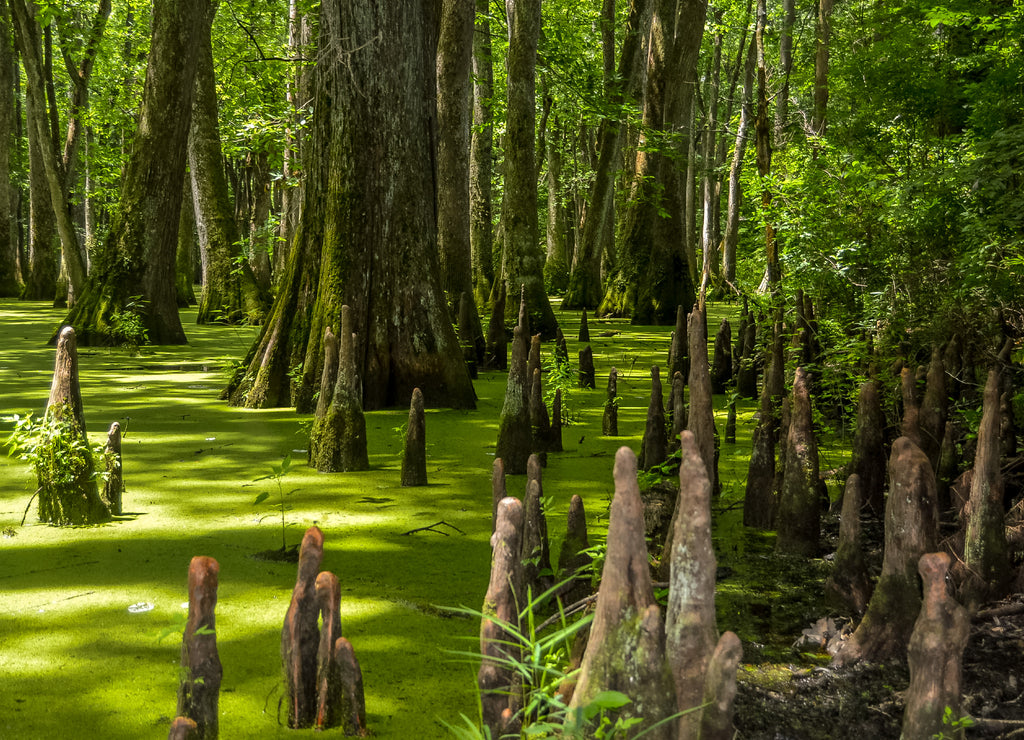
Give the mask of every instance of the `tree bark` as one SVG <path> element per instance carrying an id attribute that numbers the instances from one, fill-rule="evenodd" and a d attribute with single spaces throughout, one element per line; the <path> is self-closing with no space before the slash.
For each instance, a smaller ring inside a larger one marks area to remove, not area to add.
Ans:
<path id="1" fill-rule="evenodd" d="M 491 54 L 489 11 L 487 0 L 476 0 L 476 22 L 473 40 L 473 121 L 470 148 L 470 238 L 475 288 L 474 295 L 477 305 L 483 305 L 490 295 L 494 277 L 492 247 L 493 241 L 491 177 L 493 161 L 493 115 L 491 109 L 491 99 L 493 92 L 493 68 Z"/>
<path id="2" fill-rule="evenodd" d="M 753 115 L 752 104 L 754 72 L 756 59 L 756 40 L 752 38 L 749 45 L 744 66 L 744 82 L 742 96 L 740 119 L 736 134 L 734 151 L 728 179 L 728 193 L 726 227 L 723 243 L 723 265 L 724 279 L 730 284 L 735 284 L 736 276 L 736 250 L 739 238 L 739 221 L 742 192 L 740 181 L 740 175 L 746 150 L 751 119 Z"/>
<path id="3" fill-rule="evenodd" d="M 18 269 L 18 253 L 15 221 L 12 217 L 13 205 L 10 183 L 10 157 L 15 125 L 14 69 L 15 61 L 10 14 L 7 0 L 0 0 L 0 297 L 17 297 L 21 291 L 21 281 Z"/>
<path id="4" fill-rule="evenodd" d="M 756 44 L 758 101 L 755 121 L 757 161 L 757 165 L 762 185 L 762 207 L 765 213 L 765 231 L 766 265 L 765 280 L 762 289 L 766 288 L 776 296 L 781 288 L 781 274 L 775 230 L 770 218 L 769 211 L 772 195 L 767 179 L 771 172 L 772 141 L 768 115 L 767 73 L 764 46 L 764 35 L 767 21 L 766 0 L 758 0 L 755 39 Z"/>
<path id="5" fill-rule="evenodd" d="M 574 251 L 569 287 L 562 303 L 563 308 L 580 309 L 597 307 L 603 295 L 601 283 L 601 260 L 606 242 L 605 237 L 614 218 L 615 190 L 616 175 L 621 164 L 622 150 L 626 129 L 625 113 L 617 112 L 616 117 L 609 117 L 602 122 L 599 132 L 599 157 L 581 229 L 580 243 Z M 611 86 L 608 102 L 611 107 L 621 109 L 639 97 L 644 66 L 644 51 L 651 21 L 653 3 L 648 0 L 636 0 L 631 3 L 623 40 L 619 64 L 618 83 Z"/>
<path id="6" fill-rule="evenodd" d="M 701 244 L 703 256 L 701 294 L 705 295 L 708 285 L 718 283 L 720 278 L 720 267 L 718 251 L 718 236 L 716 225 L 719 204 L 716 194 L 718 178 L 715 172 L 718 135 L 718 114 L 721 71 L 722 43 L 722 34 L 720 30 L 715 33 L 711 76 L 709 86 L 709 97 L 703 146 L 703 198 Z M 720 27 L 725 10 L 717 9 L 715 15 L 716 28 Z"/>
<path id="7" fill-rule="evenodd" d="M 29 167 L 29 220 L 28 267 L 22 298 L 29 300 L 53 300 L 55 296 L 57 273 L 56 253 L 54 247 L 56 232 L 54 211 L 50 204 L 50 195 L 43 163 L 41 145 L 37 127 L 33 125 L 26 125 L 26 133 Z M 35 111 L 39 96 L 25 96 L 25 116 L 30 122 L 37 115 Z"/>
<path id="8" fill-rule="evenodd" d="M 202 23 L 199 36 L 195 41 L 197 56 L 188 144 L 188 157 L 194 213 L 200 248 L 204 255 L 205 274 L 196 323 L 260 323 L 265 316 L 271 298 L 258 287 L 250 264 L 244 259 L 223 168 L 223 157 L 218 122 L 218 108 L 210 28 L 216 9 L 211 7 L 209 20 Z"/>
<path id="9" fill-rule="evenodd" d="M 285 143 L 283 158 L 280 225 L 277 244 L 275 249 L 273 270 L 276 284 L 280 282 L 287 268 L 288 256 L 299 218 L 302 195 L 302 177 L 303 127 L 302 119 L 310 96 L 310 74 L 308 65 L 299 62 L 286 82 L 286 99 L 289 111 L 289 124 L 285 131 Z M 289 0 L 289 19 L 288 23 L 289 55 L 292 59 L 300 59 L 312 50 L 312 30 L 307 15 L 299 10 L 299 0 Z"/>
<path id="10" fill-rule="evenodd" d="M 812 123 L 813 130 L 816 135 L 821 136 L 825 134 L 827 122 L 827 110 L 829 94 L 828 80 L 831 31 L 831 16 L 833 5 L 833 0 L 819 0 L 816 30 L 814 80 L 814 107 Z"/>
<path id="11" fill-rule="evenodd" d="M 544 288 L 542 256 L 538 244 L 537 199 L 537 181 L 535 155 L 536 61 L 541 24 L 541 0 L 506 0 L 509 34 L 507 58 L 507 107 L 505 153 L 505 195 L 503 203 L 504 241 L 502 272 L 511 293 L 519 292 L 520 287 L 525 287 L 531 334 L 540 333 L 546 340 L 554 337 L 557 323 Z M 513 320 L 517 305 L 511 301 L 506 307 L 506 319 Z"/>
<path id="12" fill-rule="evenodd" d="M 431 140 L 423 132 L 432 130 L 435 56 L 431 31 L 437 21 L 429 3 L 407 7 L 381 2 L 340 3 L 330 0 L 321 12 L 320 47 L 331 51 L 320 54 L 316 72 L 316 99 L 302 214 L 285 277 L 270 318 L 248 356 L 247 367 L 228 389 L 232 402 L 252 407 L 280 406 L 293 401 L 300 411 L 310 411 L 323 363 L 322 337 L 327 326 L 338 326 L 342 304 L 350 305 L 357 339 L 355 355 L 365 411 L 407 403 L 414 387 L 420 387 L 428 406 L 474 407 L 475 399 L 442 290 L 437 255 Z"/>
<path id="13" fill-rule="evenodd" d="M 475 345 L 483 348 L 483 332 L 474 296 L 471 239 L 471 214 L 467 203 L 470 192 L 470 127 L 472 108 L 472 88 L 470 74 L 473 62 L 474 4 L 466 0 L 444 0 L 441 5 L 441 19 L 437 55 L 437 136 L 436 183 L 438 244 L 444 290 L 453 313 L 458 310 L 461 294 L 469 296 L 471 310 L 466 313 L 470 326 L 459 329 L 473 337 Z M 476 361 L 484 360 L 481 352 Z"/>
<path id="14" fill-rule="evenodd" d="M 69 210 L 65 177 L 66 168 L 58 156 L 56 133 L 46 115 L 47 105 L 43 93 L 47 86 L 42 59 L 42 47 L 39 35 L 39 28 L 25 0 L 11 0 L 12 15 L 14 20 L 15 34 L 24 64 L 27 79 L 26 94 L 32 101 L 28 126 L 34 128 L 39 141 L 40 160 L 43 168 L 61 245 L 61 253 L 69 281 L 69 302 L 82 294 L 86 276 L 86 270 Z"/>
<path id="15" fill-rule="evenodd" d="M 95 272 L 84 293 L 64 321 L 78 328 L 83 344 L 110 344 L 117 329 L 115 316 L 134 311 L 146 329 L 149 342 L 156 344 L 182 344 L 187 341 L 178 315 L 174 271 L 193 86 L 198 53 L 196 41 L 202 24 L 209 22 L 208 0 L 155 0 L 151 44 L 139 124 L 122 186 L 119 209 L 98 257 Z"/>
<path id="16" fill-rule="evenodd" d="M 617 276 L 607 290 L 600 310 L 604 313 L 630 316 L 634 323 L 667 323 L 674 320 L 676 305 L 692 305 L 695 291 L 683 251 L 683 183 L 679 174 L 690 134 L 685 128 L 690 120 L 696 81 L 696 66 L 707 9 L 706 0 L 686 0 L 677 4 L 663 0 L 657 6 L 651 28 L 644 107 L 644 134 L 649 151 L 639 150 L 630 207 L 623 228 L 624 236 Z"/>
<path id="17" fill-rule="evenodd" d="M 779 64 L 781 69 L 782 83 L 777 99 L 774 124 L 774 139 L 776 148 L 783 148 L 786 144 L 785 130 L 788 124 L 788 111 L 790 82 L 793 60 L 793 29 L 796 14 L 795 0 L 782 0 L 783 15 L 779 43 Z"/>

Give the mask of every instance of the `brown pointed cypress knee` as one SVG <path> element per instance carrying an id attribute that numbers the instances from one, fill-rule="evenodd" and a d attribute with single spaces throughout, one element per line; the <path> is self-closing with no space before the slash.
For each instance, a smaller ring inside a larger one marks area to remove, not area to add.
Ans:
<path id="1" fill-rule="evenodd" d="M 927 374 L 926 389 L 920 405 L 918 417 L 922 449 L 929 458 L 934 469 L 938 470 L 939 459 L 946 422 L 948 406 L 948 397 L 946 379 L 946 374 L 940 349 L 936 346 L 932 352 Z"/>
<path id="2" fill-rule="evenodd" d="M 670 443 L 673 450 L 678 448 L 680 434 L 687 428 L 687 411 L 685 403 L 685 380 L 679 371 L 673 373 L 670 399 L 671 415 L 671 436 Z"/>
<path id="3" fill-rule="evenodd" d="M 618 436 L 618 415 L 617 372 L 616 368 L 612 367 L 609 373 L 602 422 L 602 436 Z"/>
<path id="4" fill-rule="evenodd" d="M 675 327 L 672 336 L 669 354 L 669 373 L 673 375 L 677 372 L 681 373 L 685 379 L 689 373 L 689 357 L 687 328 L 688 324 L 688 315 L 683 306 L 677 306 Z"/>
<path id="5" fill-rule="evenodd" d="M 596 386 L 596 376 L 593 358 L 593 352 L 589 345 L 579 352 L 579 378 L 580 388 L 587 389 L 594 389 Z"/>
<path id="6" fill-rule="evenodd" d="M 333 573 L 325 571 L 317 575 L 314 587 L 321 627 L 317 655 L 316 678 L 316 708 L 315 727 L 319 730 L 335 727 L 340 724 L 340 709 L 341 699 L 339 669 L 334 659 L 334 643 L 341 635 L 340 608 L 340 587 L 338 579 Z"/>
<path id="7" fill-rule="evenodd" d="M 338 678 L 340 685 L 340 693 L 339 724 L 345 736 L 369 737 L 366 722 L 366 714 L 362 672 L 351 643 L 344 637 L 339 637 L 334 643 L 333 662 L 338 668 Z"/>
<path id="8" fill-rule="evenodd" d="M 401 477 L 401 485 L 407 487 L 427 485 L 425 430 L 425 417 L 423 396 L 419 388 L 414 388 L 411 399 L 404 444 Z"/>
<path id="9" fill-rule="evenodd" d="M 977 436 L 977 448 L 970 487 L 964 554 L 964 574 L 961 587 L 966 606 L 975 610 L 983 601 L 1004 596 L 1011 577 L 1009 554 L 1004 525 L 1005 514 L 1003 498 L 1004 486 L 1000 466 L 1000 389 L 1001 381 L 999 369 L 989 371 L 984 393 L 983 412 Z"/>
<path id="10" fill-rule="evenodd" d="M 285 700 L 289 728 L 305 728 L 313 725 L 316 713 L 316 700 L 317 658 L 320 640 L 318 626 L 319 609 L 315 586 L 323 555 L 323 533 L 315 526 L 309 528 L 304 535 L 300 549 L 297 579 L 282 630 L 281 653 L 285 676 Z"/>
<path id="11" fill-rule="evenodd" d="M 524 519 L 522 542 L 523 584 L 535 600 L 552 585 L 551 575 L 550 548 L 546 516 L 543 510 L 543 495 L 541 463 L 538 455 L 534 454 L 529 457 L 527 474 L 528 480 L 523 501 Z"/>
<path id="12" fill-rule="evenodd" d="M 182 717 L 178 716 L 172 722 L 168 737 L 168 740 L 199 740 L 198 727 L 194 720 L 187 717 Z"/>
<path id="13" fill-rule="evenodd" d="M 547 408 L 543 400 L 542 378 L 540 368 L 535 368 L 532 375 L 529 400 L 529 412 L 531 432 L 531 453 L 537 455 L 542 466 L 547 466 L 547 452 L 551 434 L 551 427 Z"/>
<path id="14" fill-rule="evenodd" d="M 960 719 L 961 687 L 963 655 L 969 637 L 970 621 L 966 610 L 951 597 L 947 591 L 946 578 L 950 563 L 949 555 L 945 552 L 924 554 L 919 561 L 919 571 L 924 587 L 924 599 L 908 647 L 908 660 L 910 672 L 910 684 L 907 690 L 901 737 L 911 740 L 948 736 L 949 724 L 944 722 L 946 712 L 951 712 L 953 718 Z"/>
<path id="15" fill-rule="evenodd" d="M 712 391 L 715 395 L 725 393 L 727 385 L 732 379 L 732 371 L 731 326 L 727 319 L 722 319 L 721 323 L 715 338 L 713 358 L 710 377 Z"/>
<path id="16" fill-rule="evenodd" d="M 807 372 L 802 367 L 796 369 L 792 398 L 792 414 L 786 442 L 785 466 L 779 500 L 776 548 L 780 553 L 812 557 L 818 555 L 820 534 L 821 500 L 817 443 L 814 434 Z"/>
<path id="17" fill-rule="evenodd" d="M 561 388 L 556 388 L 552 404 L 549 440 L 547 449 L 552 452 L 563 452 L 562 429 L 562 392 Z"/>
<path id="18" fill-rule="evenodd" d="M 630 697 L 631 704 L 605 713 L 611 720 L 637 718 L 642 720 L 633 728 L 637 731 L 651 730 L 644 736 L 653 740 L 672 740 L 677 736 L 671 723 L 655 724 L 675 713 L 676 704 L 672 673 L 666 655 L 665 637 L 660 610 L 655 600 L 644 533 L 643 504 L 638 487 L 636 458 L 631 449 L 622 446 L 617 453 L 614 470 L 615 492 L 611 508 L 607 540 L 608 546 L 589 639 L 569 711 L 579 712 L 603 691 L 619 691 Z"/>
<path id="19" fill-rule="evenodd" d="M 883 516 L 885 507 L 885 462 L 886 458 L 885 437 L 885 423 L 882 411 L 878 383 L 874 380 L 869 380 L 862 384 L 859 393 L 856 426 L 853 443 L 851 461 L 848 468 L 849 473 L 859 475 L 864 503 L 877 518 Z"/>
<path id="20" fill-rule="evenodd" d="M 586 552 L 589 546 L 586 517 L 583 501 L 579 494 L 574 494 L 571 499 L 567 519 L 566 537 L 563 543 L 558 562 L 559 579 L 564 582 L 561 593 L 563 603 L 572 604 L 590 595 L 591 591 L 591 577 L 589 572 L 585 572 L 592 561 L 591 556 Z"/>
<path id="21" fill-rule="evenodd" d="M 668 576 L 669 593 L 665 627 L 667 649 L 674 680 L 678 711 L 682 712 L 700 706 L 703 699 L 705 674 L 718 638 L 714 600 L 715 592 L 716 562 L 711 537 L 711 484 L 692 432 L 682 432 L 680 441 L 682 454 L 679 475 L 679 494 L 661 561 L 659 576 Z M 678 737 L 698 737 L 701 720 L 701 711 L 681 715 L 678 722 Z"/>
<path id="22" fill-rule="evenodd" d="M 526 472 L 526 467 L 532 444 L 528 402 L 527 367 L 527 353 L 526 340 L 519 326 L 514 329 L 511 360 L 507 379 L 504 401 L 500 417 L 496 450 L 496 456 L 503 460 L 506 474 L 522 474 Z"/>
<path id="23" fill-rule="evenodd" d="M 779 412 L 766 385 L 761 392 L 761 403 L 758 413 L 760 418 L 751 441 L 751 459 L 746 472 L 746 491 L 743 497 L 743 525 L 760 529 L 770 529 L 774 526 L 775 512 L 778 506 L 778 498 L 775 493 L 775 436 L 779 423 Z"/>
<path id="24" fill-rule="evenodd" d="M 484 366 L 489 369 L 496 370 L 506 370 L 508 365 L 508 358 L 507 337 L 504 322 L 504 317 L 506 298 L 506 291 L 503 282 L 498 296 L 494 303 L 487 331 Z"/>
<path id="25" fill-rule="evenodd" d="M 176 714 L 194 720 L 196 724 L 195 737 L 205 740 L 214 740 L 218 737 L 219 727 L 218 703 L 222 672 L 216 641 L 215 609 L 217 600 L 219 565 L 213 558 L 197 556 L 190 562 L 188 579 L 189 613 L 182 641 L 181 658 L 182 677 L 179 684 Z"/>
<path id="26" fill-rule="evenodd" d="M 590 343 L 590 335 L 587 314 L 586 310 L 584 309 L 581 316 L 581 320 L 578 337 L 578 341 L 582 343 Z"/>
<path id="27" fill-rule="evenodd" d="M 102 499 L 113 515 L 121 515 L 123 511 L 123 496 L 124 488 L 122 462 L 121 428 L 119 422 L 113 422 L 108 430 L 107 441 L 102 454 L 104 463 L 105 473 L 103 484 Z"/>
<path id="28" fill-rule="evenodd" d="M 495 458 L 492 468 L 492 535 L 495 530 L 497 519 L 498 508 L 500 501 L 506 497 L 507 493 L 504 466 L 503 461 L 499 458 Z"/>
<path id="29" fill-rule="evenodd" d="M 651 392 L 646 421 L 645 432 L 642 440 L 639 464 L 642 469 L 647 470 L 664 462 L 667 455 L 667 449 L 666 426 L 659 366 L 651 366 Z"/>
<path id="30" fill-rule="evenodd" d="M 906 437 L 899 437 L 893 444 L 888 466 L 889 488 L 885 518 L 885 540 L 882 570 L 863 619 L 850 639 L 846 641 L 833 659 L 833 665 L 851 665 L 859 661 L 878 661 L 902 657 L 907 646 L 921 601 L 918 587 L 917 564 L 922 554 L 936 550 L 938 531 L 938 518 L 934 472 L 927 457 L 913 441 Z"/>
<path id="31" fill-rule="evenodd" d="M 862 502 L 862 487 L 859 475 L 854 473 L 848 477 L 843 496 L 838 547 L 835 554 L 833 572 L 826 581 L 825 588 L 828 600 L 842 610 L 861 615 L 865 612 L 872 592 L 872 587 L 864 557 L 860 535 L 860 513 Z"/>
<path id="32" fill-rule="evenodd" d="M 687 429 L 693 433 L 698 450 L 706 466 L 713 488 L 717 479 L 717 467 L 715 463 L 715 429 L 705 327 L 705 312 L 696 305 L 690 315 L 688 335 L 690 362 L 690 370 L 687 384 L 690 396 L 688 423 Z"/>
<path id="33" fill-rule="evenodd" d="M 107 521 L 111 518 L 110 510 L 100 496 L 94 476 L 94 461 L 85 429 L 83 403 L 80 389 L 76 338 L 74 329 L 68 325 L 61 330 L 57 342 L 54 372 L 44 418 L 45 422 L 57 426 L 54 434 L 48 435 L 38 451 L 42 457 L 54 460 L 50 465 L 59 466 L 60 470 L 47 470 L 37 467 L 39 520 L 53 524 L 64 525 L 92 524 Z"/>
<path id="34" fill-rule="evenodd" d="M 515 695 L 516 681 L 514 668 L 507 661 L 520 661 L 521 655 L 513 634 L 519 630 L 518 614 L 521 606 L 525 605 L 521 556 L 524 515 L 522 503 L 513 497 L 508 497 L 499 502 L 496 527 L 492 540 L 492 555 L 489 585 L 484 600 L 480 634 L 480 648 L 482 660 L 477 679 L 480 692 L 482 723 L 488 727 L 492 738 L 500 738 L 504 732 L 513 730 L 514 711 L 518 706 Z"/>
<path id="35" fill-rule="evenodd" d="M 737 690 L 736 675 L 743 654 L 741 641 L 736 634 L 728 630 L 720 637 L 710 660 L 705 677 L 703 702 L 705 706 L 701 715 L 700 740 L 732 740 L 737 733 L 733 723 L 734 701 Z"/>

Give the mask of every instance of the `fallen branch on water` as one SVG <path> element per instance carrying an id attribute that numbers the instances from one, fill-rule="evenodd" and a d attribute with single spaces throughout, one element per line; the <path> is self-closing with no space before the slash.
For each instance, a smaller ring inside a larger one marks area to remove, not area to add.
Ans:
<path id="1" fill-rule="evenodd" d="M 450 536 L 449 533 L 436 529 L 435 528 L 442 525 L 453 529 L 461 534 L 465 535 L 466 533 L 457 527 L 442 520 L 430 525 L 413 529 L 402 533 L 403 536 L 414 534 L 414 533 L 424 531 L 429 531 L 446 536 Z"/>

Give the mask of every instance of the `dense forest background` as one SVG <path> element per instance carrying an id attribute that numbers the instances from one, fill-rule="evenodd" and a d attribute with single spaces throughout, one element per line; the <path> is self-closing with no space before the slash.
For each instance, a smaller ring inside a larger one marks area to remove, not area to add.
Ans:
<path id="1" fill-rule="evenodd" d="M 485 313 L 499 292 L 494 286 L 541 272 L 548 293 L 565 295 L 564 305 L 651 323 L 672 323 L 677 305 L 697 296 L 765 295 L 802 289 L 820 304 L 822 330 L 836 340 L 869 330 L 891 346 L 916 349 L 947 338 L 953 328 L 990 336 L 994 321 L 1021 329 L 1024 114 L 1024 10 L 1015 2 L 817 2 L 577 2 L 512 0 L 506 5 L 477 1 L 474 20 L 466 3 L 425 3 L 415 11 L 425 22 L 425 44 L 437 54 L 433 147 L 440 268 L 454 318 L 460 292 L 472 288 L 478 312 Z M 72 302 L 109 270 L 111 233 L 125 211 L 142 207 L 124 196 L 131 152 L 139 148 L 140 100 L 159 68 L 148 72 L 153 4 L 6 1 L 0 5 L 0 205 L 0 285 L 0 295 Z M 331 53 L 317 3 L 224 3 L 204 9 L 166 0 L 160 13 L 191 12 L 213 19 L 209 37 L 195 28 L 181 44 L 197 70 L 192 98 L 188 153 L 191 177 L 183 181 L 180 212 L 161 217 L 178 235 L 176 264 L 163 259 L 157 283 L 177 279 L 176 303 L 200 300 L 199 321 L 263 321 L 282 279 L 301 210 L 304 178 L 316 154 L 308 144 L 318 113 L 316 62 Z M 114 296 L 97 322 L 101 341 L 184 341 L 150 317 L 159 310 L 148 277 Z M 536 57 L 522 56 L 534 84 L 532 119 L 511 117 L 507 73 L 519 76 L 515 18 L 540 12 Z M 537 189 L 534 202 L 505 187 L 525 166 Z M 531 134 L 532 163 L 523 161 L 522 119 Z M 520 228 L 522 208 L 536 207 L 534 230 Z M 507 255 L 526 242 L 527 260 Z"/>

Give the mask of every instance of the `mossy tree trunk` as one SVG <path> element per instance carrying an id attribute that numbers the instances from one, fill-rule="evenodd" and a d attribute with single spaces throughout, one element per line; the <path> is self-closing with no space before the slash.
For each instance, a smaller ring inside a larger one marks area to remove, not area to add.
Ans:
<path id="1" fill-rule="evenodd" d="M 54 246 L 56 233 L 55 218 L 43 169 L 40 139 L 34 126 L 26 126 L 26 132 L 29 166 L 29 241 L 28 266 L 22 298 L 28 300 L 52 300 L 55 296 L 57 273 L 57 266 Z M 35 96 L 28 96 L 25 101 L 26 117 L 34 115 Z"/>
<path id="2" fill-rule="evenodd" d="M 504 231 L 502 274 L 510 292 L 514 293 L 525 287 L 529 318 L 529 334 L 541 334 L 546 340 L 554 337 L 557 323 L 546 294 L 543 279 L 543 257 L 539 247 L 537 209 L 537 178 L 535 154 L 536 84 L 536 58 L 541 25 L 541 0 L 507 0 L 509 44 L 506 60 L 507 70 L 507 109 L 505 147 L 505 191 L 502 216 Z M 506 320 L 514 320 L 517 307 L 513 303 L 506 305 Z"/>
<path id="3" fill-rule="evenodd" d="M 196 68 L 188 146 L 188 156 L 193 202 L 184 206 L 193 207 L 200 246 L 204 253 L 205 277 L 196 321 L 200 324 L 213 323 L 260 323 L 266 314 L 271 298 L 257 284 L 251 266 L 242 257 L 241 243 L 223 168 L 223 157 L 218 122 L 218 109 L 210 28 L 216 9 L 210 8 L 210 22 L 201 23 L 200 34 L 196 41 L 198 58 Z"/>
<path id="4" fill-rule="evenodd" d="M 436 18 L 427 6 L 402 7 L 366 1 L 355 3 L 326 2 L 321 12 L 320 46 L 332 51 L 320 54 L 315 74 L 316 96 L 302 214 L 284 280 L 267 325 L 249 353 L 245 368 L 227 389 L 232 402 L 252 407 L 278 406 L 293 402 L 300 411 L 312 411 L 314 391 L 320 387 L 324 329 L 339 324 L 341 305 L 351 306 L 356 337 L 355 353 L 358 377 L 363 378 L 363 406 L 366 411 L 405 403 L 417 386 L 430 406 L 474 407 L 475 398 L 442 289 L 438 265 L 431 139 L 423 133 L 432 130 L 435 56 L 431 41 Z"/>
<path id="5" fill-rule="evenodd" d="M 470 183 L 470 161 L 467 155 L 470 149 L 471 95 L 471 77 L 475 6 L 467 0 L 445 0 L 441 5 L 441 16 L 436 65 L 437 71 L 437 231 L 443 286 L 453 312 L 459 311 L 460 331 L 473 337 L 473 345 L 483 347 L 483 332 L 475 301 L 471 305 L 472 310 L 463 315 L 458 306 L 463 292 L 472 299 L 474 291 L 471 245 L 471 215 L 467 205 Z M 469 326 L 460 326 L 467 318 Z"/>
<path id="6" fill-rule="evenodd" d="M 581 240 L 573 255 L 568 289 L 561 307 L 570 309 L 597 308 L 603 295 L 601 283 L 601 262 L 606 227 L 614 217 L 614 201 L 616 177 L 621 161 L 621 153 L 626 127 L 623 121 L 609 118 L 603 121 L 599 133 L 599 157 L 582 226 Z M 630 4 L 629 14 L 623 36 L 617 81 L 612 81 L 609 92 L 609 102 L 614 106 L 635 101 L 639 96 L 643 72 L 644 44 L 651 18 L 651 0 L 638 0 Z"/>
<path id="7" fill-rule="evenodd" d="M 202 24 L 209 24 L 208 0 L 154 0 L 150 51 L 139 123 L 123 181 L 117 215 L 97 257 L 94 271 L 83 293 L 65 318 L 65 323 L 76 327 L 82 344 L 108 344 L 117 340 L 125 312 L 134 313 L 153 344 L 182 344 L 187 342 L 178 314 L 175 281 L 175 260 L 194 77 L 198 53 L 197 41 Z"/>
<path id="8" fill-rule="evenodd" d="M 476 0 L 476 22 L 473 43 L 473 121 L 470 148 L 470 213 L 471 229 L 470 236 L 475 290 L 474 297 L 479 306 L 490 296 L 492 282 L 494 278 L 492 249 L 493 245 L 492 200 L 491 178 L 493 163 L 493 116 L 490 106 L 490 99 L 493 93 L 493 72 L 488 1 Z"/>
<path id="9" fill-rule="evenodd" d="M 11 39 L 12 28 L 6 0 L 0 3 L 0 297 L 17 297 L 21 290 L 21 280 L 18 272 L 17 243 L 10 206 L 12 202 L 10 188 L 10 156 L 15 126 L 14 65 L 14 52 Z"/>
<path id="10" fill-rule="evenodd" d="M 686 257 L 683 253 L 683 189 L 680 177 L 681 163 L 686 157 L 689 134 L 685 129 L 690 120 L 696 80 L 696 65 L 707 9 L 706 0 L 687 0 L 678 4 L 661 0 L 656 4 L 652 26 L 643 117 L 644 140 L 637 156 L 637 166 L 629 206 L 624 221 L 617 273 L 608 287 L 599 310 L 603 313 L 630 317 L 634 323 L 672 323 L 677 305 L 692 305 L 696 294 Z"/>

